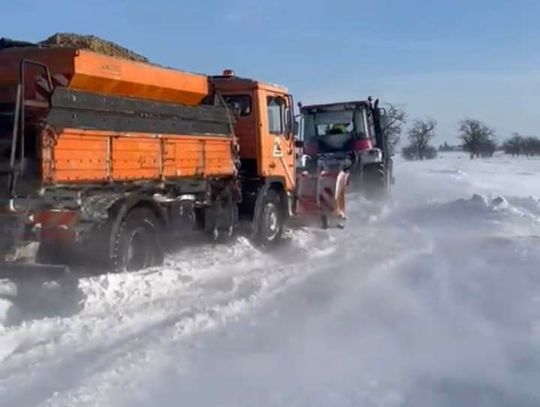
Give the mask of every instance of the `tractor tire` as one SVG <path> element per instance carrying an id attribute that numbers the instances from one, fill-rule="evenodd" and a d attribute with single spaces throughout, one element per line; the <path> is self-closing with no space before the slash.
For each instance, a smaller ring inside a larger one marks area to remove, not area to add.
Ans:
<path id="1" fill-rule="evenodd" d="M 387 169 L 384 163 L 375 163 L 364 166 L 362 174 L 362 190 L 365 197 L 371 200 L 377 200 L 384 199 L 387 195 L 389 191 L 389 178 Z"/>
<path id="2" fill-rule="evenodd" d="M 122 221 L 115 236 L 111 253 L 111 268 L 113 272 L 137 271 L 151 267 L 160 266 L 164 260 L 164 251 L 162 241 L 161 227 L 157 218 L 151 210 L 144 208 L 136 208 L 129 212 Z"/>
<path id="3" fill-rule="evenodd" d="M 258 213 L 255 214 L 257 227 L 255 233 L 255 242 L 259 245 L 268 248 L 275 246 L 282 239 L 284 227 L 284 219 L 281 202 L 279 195 L 275 190 L 269 189 L 264 192 Z"/>

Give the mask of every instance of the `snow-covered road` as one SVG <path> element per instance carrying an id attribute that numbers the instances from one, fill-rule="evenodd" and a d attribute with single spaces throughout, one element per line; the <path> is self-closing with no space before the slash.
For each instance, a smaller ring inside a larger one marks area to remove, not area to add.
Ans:
<path id="1" fill-rule="evenodd" d="M 279 253 L 261 254 L 243 239 L 230 246 L 206 245 L 186 248 L 168 260 L 167 267 L 129 275 L 112 275 L 82 279 L 83 309 L 73 315 L 53 317 L 0 328 L 0 406 L 367 406 L 540 405 L 540 159 L 499 157 L 489 160 L 470 161 L 465 155 L 451 153 L 431 162 L 395 164 L 397 181 L 392 200 L 381 212 L 357 197 L 349 205 L 350 221 L 345 231 L 295 231 L 293 241 Z"/>

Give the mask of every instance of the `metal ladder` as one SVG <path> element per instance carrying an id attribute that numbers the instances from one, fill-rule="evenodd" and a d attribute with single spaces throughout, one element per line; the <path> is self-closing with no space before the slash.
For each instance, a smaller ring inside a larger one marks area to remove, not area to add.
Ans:
<path id="1" fill-rule="evenodd" d="M 20 63 L 18 74 L 18 81 L 17 85 L 15 106 L 13 118 L 13 128 L 12 135 L 10 159 L 8 167 L 0 170 L 0 173 L 9 175 L 8 184 L 10 200 L 12 201 L 16 196 L 16 185 L 18 176 L 24 173 L 25 145 L 25 129 L 26 107 L 48 107 L 50 104 L 50 99 L 53 88 L 53 83 L 49 68 L 46 64 L 36 61 L 27 59 L 23 59 Z M 25 98 L 26 92 L 26 82 L 25 78 L 27 70 L 29 66 L 33 66 L 43 70 L 45 79 L 48 83 L 51 92 L 48 96 L 48 100 L 45 104 Z"/>

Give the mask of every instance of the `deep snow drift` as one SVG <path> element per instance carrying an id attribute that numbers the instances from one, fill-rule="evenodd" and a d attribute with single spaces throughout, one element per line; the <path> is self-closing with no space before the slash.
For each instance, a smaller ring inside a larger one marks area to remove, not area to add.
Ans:
<path id="1" fill-rule="evenodd" d="M 184 249 L 168 260 L 167 267 L 133 274 L 86 278 L 80 283 L 84 296 L 82 310 L 70 316 L 51 317 L 0 328 L 0 406 L 142 406 L 151 405 L 232 406 L 451 406 L 455 405 L 524 406 L 540 404 L 540 215 L 540 160 L 502 157 L 472 162 L 463 154 L 448 154 L 431 162 L 396 164 L 397 183 L 391 201 L 381 211 L 356 196 L 349 201 L 350 221 L 345 231 L 295 230 L 292 242 L 278 254 L 261 254 L 243 239 L 231 246 L 206 245 Z"/>

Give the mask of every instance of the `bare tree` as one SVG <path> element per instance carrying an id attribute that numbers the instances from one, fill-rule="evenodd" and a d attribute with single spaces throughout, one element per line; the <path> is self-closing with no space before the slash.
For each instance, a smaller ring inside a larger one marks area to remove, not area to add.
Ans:
<path id="1" fill-rule="evenodd" d="M 520 154 L 524 153 L 525 141 L 525 137 L 516 132 L 511 135 L 511 137 L 502 144 L 502 146 L 506 154 L 510 154 L 513 156 L 520 156 Z"/>
<path id="2" fill-rule="evenodd" d="M 407 114 L 403 108 L 397 105 L 390 103 L 385 103 L 384 108 L 385 112 L 382 117 L 381 123 L 383 131 L 387 138 L 390 151 L 394 152 L 400 140 L 403 129 L 407 119 Z"/>
<path id="3" fill-rule="evenodd" d="M 531 156 L 540 154 L 540 141 L 537 137 L 533 136 L 529 136 L 524 139 L 524 151 L 527 156 Z"/>
<path id="4" fill-rule="evenodd" d="M 479 120 L 473 119 L 466 119 L 460 123 L 459 131 L 460 133 L 459 137 L 462 141 L 464 151 L 469 152 L 471 159 L 482 156 L 492 156 L 496 149 L 495 131 Z"/>
<path id="5" fill-rule="evenodd" d="M 431 119 L 422 120 L 418 119 L 413 121 L 412 127 L 408 131 L 408 137 L 410 144 L 410 148 L 416 151 L 417 158 L 421 160 L 427 158 L 427 154 L 431 147 L 429 143 L 434 137 L 437 124 L 435 120 Z"/>
<path id="6" fill-rule="evenodd" d="M 517 133 L 513 133 L 512 136 L 503 143 L 502 146 L 506 154 L 510 154 L 513 156 L 519 156 L 522 154 L 527 156 L 540 155 L 540 139 L 534 136 L 524 136 Z"/>

